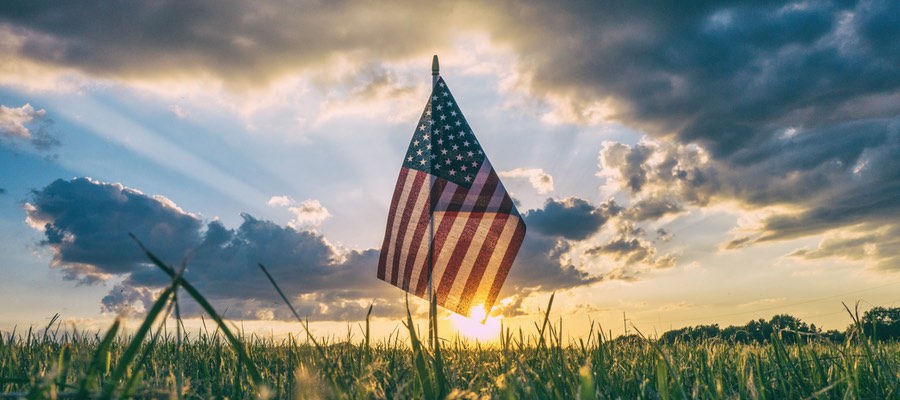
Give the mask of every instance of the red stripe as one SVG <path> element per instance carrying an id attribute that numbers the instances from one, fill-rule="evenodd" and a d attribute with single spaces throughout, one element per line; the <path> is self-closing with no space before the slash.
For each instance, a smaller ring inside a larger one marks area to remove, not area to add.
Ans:
<path id="1" fill-rule="evenodd" d="M 440 223 L 435 230 L 432 248 L 432 259 L 435 260 L 440 253 L 454 222 L 458 216 L 458 213 L 454 213 L 446 212 Z M 419 276 L 419 280 L 415 288 L 415 295 L 424 298 L 426 297 L 428 279 L 434 265 L 427 265 Z"/>
<path id="2" fill-rule="evenodd" d="M 486 309 L 489 311 L 494 304 L 498 296 L 504 282 L 511 268 L 513 262 L 525 236 L 526 228 L 524 222 L 520 219 L 519 223 L 504 256 L 489 292 L 485 303 Z"/>
<path id="3" fill-rule="evenodd" d="M 460 237 L 455 245 L 451 256 L 440 280 L 440 285 L 437 289 L 437 300 L 439 304 L 445 303 L 447 296 L 451 290 L 462 263 L 471 245 L 482 218 L 482 214 L 469 214 L 464 227 L 460 233 Z"/>
<path id="4" fill-rule="evenodd" d="M 507 214 L 511 214 L 514 208 L 514 204 L 508 193 L 503 189 L 503 199 L 501 203 L 497 212 Z"/>
<path id="5" fill-rule="evenodd" d="M 473 299 L 477 293 L 480 284 L 489 262 L 492 254 L 495 250 L 509 216 L 505 214 L 496 214 L 492 223 L 485 241 L 482 245 L 467 281 L 463 290 L 459 304 L 459 308 L 468 313 Z M 486 277 L 491 280 L 494 277 Z"/>
<path id="6" fill-rule="evenodd" d="M 393 239 L 391 235 L 397 208 L 402 192 L 403 188 L 409 169 L 405 167 L 402 167 L 395 186 L 388 217 L 385 235 L 379 258 L 377 277 L 382 280 L 385 280 L 386 270 L 386 258 L 390 243 Z"/>
<path id="7" fill-rule="evenodd" d="M 488 207 L 499 183 L 499 178 L 493 169 L 491 169 L 490 173 L 473 208 L 473 212 L 487 212 Z"/>
<path id="8" fill-rule="evenodd" d="M 392 275 L 389 283 L 397 286 L 400 262 L 400 255 L 405 244 L 407 235 L 410 234 L 409 223 L 412 216 L 414 205 L 422 191 L 422 185 L 425 179 L 426 174 L 416 170 L 413 184 L 405 207 L 401 217 L 399 234 L 395 246 L 394 256 L 392 262 Z"/>
<path id="9" fill-rule="evenodd" d="M 404 267 L 402 283 L 399 287 L 409 292 L 409 282 L 414 268 L 423 268 L 415 263 L 419 248 L 423 240 L 428 240 L 427 234 L 427 230 L 430 224 L 431 219 L 430 206 L 430 199 L 426 199 L 426 203 L 417 217 L 417 221 L 415 230 L 407 256 L 404 262 Z M 421 195 L 427 195 L 423 187 Z M 429 261 L 425 259 L 425 265 Z"/>
<path id="10" fill-rule="evenodd" d="M 451 200 L 449 205 L 447 207 L 447 211 L 457 212 L 460 211 L 465 199 L 468 192 L 468 189 L 462 186 L 457 186 L 456 190 Z"/>

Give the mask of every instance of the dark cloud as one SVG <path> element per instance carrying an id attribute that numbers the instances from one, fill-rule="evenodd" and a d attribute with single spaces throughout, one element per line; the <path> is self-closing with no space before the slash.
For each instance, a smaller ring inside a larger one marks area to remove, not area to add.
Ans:
<path id="1" fill-rule="evenodd" d="M 139 76 L 143 77 L 168 76 L 175 70 L 184 75 L 211 75 L 225 78 L 229 84 L 260 84 L 286 72 L 345 57 L 355 60 L 402 58 L 427 47 L 426 43 L 450 42 L 449 31 L 433 28 L 450 22 L 465 23 L 467 19 L 454 12 L 452 4 L 434 4 L 426 14 L 409 2 L 387 1 L 369 5 L 346 2 L 301 1 L 297 2 L 265 1 L 251 4 L 235 1 L 188 0 L 132 3 L 90 1 L 74 4 L 43 4 L 25 1 L 13 1 L 0 9 L 0 22 L 8 26 L 17 39 L 11 51 L 41 63 L 76 68 L 95 75 L 118 77 Z"/>
<path id="2" fill-rule="evenodd" d="M 101 183 L 84 177 L 69 181 L 57 180 L 41 190 L 34 191 L 25 206 L 29 224 L 43 231 L 45 238 L 40 244 L 52 250 L 54 267 L 64 272 L 67 278 L 90 284 L 121 279 L 101 301 L 102 308 L 109 312 L 140 313 L 150 307 L 156 291 L 169 283 L 168 277 L 151 265 L 127 233 L 132 233 L 165 262 L 186 266 L 185 277 L 220 310 L 228 309 L 230 317 L 253 319 L 292 319 L 291 315 L 257 266 L 263 263 L 302 314 L 316 320 L 354 320 L 362 317 L 373 299 L 377 299 L 376 315 L 397 317 L 405 312 L 401 292 L 374 277 L 378 256 L 376 249 L 352 250 L 335 248 L 320 234 L 284 226 L 243 214 L 243 222 L 237 229 L 229 229 L 218 221 L 203 223 L 199 218 L 180 209 L 171 201 L 161 196 L 150 196 L 118 184 Z M 592 275 L 570 261 L 570 252 L 577 251 L 575 244 L 601 230 L 607 221 L 620 213 L 620 209 L 612 200 L 596 206 L 582 199 L 572 198 L 561 201 L 549 200 L 544 208 L 530 211 L 524 215 L 529 231 L 504 288 L 504 293 L 521 297 L 539 291 L 562 290 L 620 277 L 615 275 Z M 589 222 L 585 225 L 575 224 L 569 232 L 559 223 L 575 219 Z M 187 301 L 182 310 L 187 315 L 200 312 L 196 305 Z M 645 235 L 641 229 L 630 228 L 629 235 Z M 654 252 L 653 248 L 645 246 L 645 251 Z"/>
<path id="3" fill-rule="evenodd" d="M 185 277 L 221 309 L 230 308 L 232 316 L 249 317 L 292 318 L 256 264 L 263 263 L 286 293 L 297 297 L 296 305 L 314 319 L 360 318 L 374 297 L 383 299 L 376 315 L 392 312 L 399 316 L 399 296 L 389 285 L 378 282 L 371 270 L 377 263 L 377 250 L 345 251 L 334 248 L 319 234 L 281 226 L 246 215 L 239 229 L 229 230 L 216 220 L 204 226 L 199 218 L 178 208 L 171 201 L 160 196 L 148 196 L 136 190 L 79 177 L 70 181 L 58 180 L 32 194 L 26 208 L 29 223 L 43 230 L 46 239 L 40 243 L 54 251 L 53 266 L 63 271 L 68 278 L 87 283 L 103 282 L 115 275 L 126 278 L 101 300 L 103 308 L 109 311 L 142 310 L 150 306 L 154 291 L 168 283 L 168 278 L 149 264 L 147 259 L 127 234 L 132 233 L 163 260 L 177 265 L 184 262 L 187 267 Z M 186 313 L 198 310 L 188 304 Z M 260 311 L 272 314 L 259 316 Z"/>
<path id="4" fill-rule="evenodd" d="M 582 240 L 599 231 L 603 224 L 611 218 L 621 212 L 621 208 L 612 199 L 596 207 L 587 201 L 573 197 L 562 200 L 548 199 L 543 209 L 530 210 L 525 217 L 526 223 L 530 230 L 546 235 L 555 236 L 560 236 L 566 239 L 577 240 Z"/>
<path id="5" fill-rule="evenodd" d="M 152 197 L 118 184 L 108 184 L 94 181 L 89 178 L 79 178 L 69 181 L 57 180 L 41 190 L 33 191 L 26 207 L 29 224 L 43 230 L 46 239 L 41 243 L 54 250 L 53 264 L 64 271 L 69 278 L 90 281 L 111 274 L 130 273 L 148 261 L 128 235 L 130 231 L 140 238 L 164 259 L 178 261 L 187 256 L 189 250 L 201 243 L 200 229 L 202 225 L 198 218 L 179 209 L 169 200 L 159 196 Z"/>

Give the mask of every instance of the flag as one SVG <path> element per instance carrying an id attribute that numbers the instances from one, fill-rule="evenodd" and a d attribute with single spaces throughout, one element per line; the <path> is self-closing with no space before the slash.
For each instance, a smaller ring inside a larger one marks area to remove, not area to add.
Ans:
<path id="1" fill-rule="evenodd" d="M 474 306 L 483 306 L 488 313 L 496 300 L 524 237 L 526 228 L 524 222 L 442 78 L 438 78 L 408 147 L 394 191 L 378 266 L 378 278 L 426 300 L 429 272 L 433 280 L 433 290 L 439 305 L 467 317 Z"/>

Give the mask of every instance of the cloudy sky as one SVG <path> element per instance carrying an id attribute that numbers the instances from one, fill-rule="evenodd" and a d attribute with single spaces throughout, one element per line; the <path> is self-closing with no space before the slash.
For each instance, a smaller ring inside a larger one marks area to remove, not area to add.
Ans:
<path id="1" fill-rule="evenodd" d="M 439 2 L 424 9 L 420 2 L 192 1 L 54 3 L 9 1 L 0 6 L 0 279 L 0 331 L 44 322 L 55 313 L 86 326 L 100 325 L 117 316 L 138 316 L 166 280 L 141 254 L 127 233 L 131 232 L 169 263 L 187 265 L 186 276 L 229 317 L 269 329 L 290 317 L 255 264 L 266 264 L 299 309 L 324 331 L 362 319 L 373 298 L 376 318 L 388 333 L 404 310 L 402 292 L 374 277 L 391 194 L 418 116 L 429 96 L 431 55 L 441 56 L 441 71 L 479 140 L 525 216 L 529 231 L 494 312 L 527 327 L 555 290 L 554 310 L 576 334 L 595 320 L 614 333 L 623 332 L 623 316 L 645 333 L 705 323 L 736 324 L 785 312 L 830 329 L 841 329 L 849 323 L 841 304 L 900 306 L 900 3 L 889 1 L 715 2 L 688 6 L 680 2 Z"/>

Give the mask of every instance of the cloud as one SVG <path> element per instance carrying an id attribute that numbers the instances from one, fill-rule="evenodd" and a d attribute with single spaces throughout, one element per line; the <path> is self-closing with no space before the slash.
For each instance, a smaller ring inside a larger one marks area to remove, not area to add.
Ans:
<path id="1" fill-rule="evenodd" d="M 839 258 L 854 261 L 860 261 L 870 265 L 877 269 L 895 271 L 900 269 L 900 225 L 893 224 L 885 226 L 877 226 L 865 225 L 854 230 L 830 232 L 823 237 L 815 248 L 804 248 L 798 249 L 787 255 L 808 260 L 815 260 L 831 258 Z"/>
<path id="2" fill-rule="evenodd" d="M 46 111 L 43 109 L 36 110 L 29 104 L 27 103 L 22 106 L 17 108 L 0 105 L 0 138 L 4 142 L 14 143 L 14 141 L 23 140 L 30 142 L 32 146 L 41 151 L 48 150 L 60 144 L 59 138 L 49 132 L 49 126 L 53 122 L 46 117 Z"/>
<path id="3" fill-rule="evenodd" d="M 297 229 L 305 229 L 319 226 L 325 220 L 331 216 L 327 209 L 317 200 L 309 199 L 299 203 L 287 196 L 273 196 L 268 200 L 267 205 L 274 207 L 286 207 L 295 216 L 292 220 L 288 222 L 288 226 Z"/>
<path id="4" fill-rule="evenodd" d="M 746 210 L 771 210 L 754 229 L 722 246 L 726 249 L 741 249 L 759 242 L 785 240 L 847 229 L 863 224 L 877 228 L 889 225 L 891 219 L 900 217 L 900 169 L 894 167 L 900 157 L 900 117 L 885 121 L 863 121 L 836 125 L 825 130 L 827 141 L 815 133 L 797 129 L 791 135 L 773 137 L 755 147 L 743 150 L 726 160 L 712 158 L 701 146 L 680 144 L 671 140 L 646 138 L 636 145 L 606 142 L 599 155 L 600 176 L 606 178 L 608 186 L 625 191 L 633 198 L 625 214 L 633 220 L 654 220 L 679 213 L 689 207 L 702 207 L 712 203 L 731 202 Z"/>
<path id="5" fill-rule="evenodd" d="M 168 283 L 168 278 L 149 264 L 147 259 L 128 236 L 130 231 L 164 261 L 177 264 L 184 260 L 188 268 L 184 276 L 216 305 L 229 308 L 232 316 L 252 317 L 262 308 L 271 308 L 274 316 L 283 319 L 291 318 L 268 282 L 258 269 L 257 263 L 264 263 L 286 293 L 297 298 L 296 305 L 313 319 L 361 318 L 373 298 L 382 299 L 376 310 L 377 315 L 400 314 L 400 297 L 389 285 L 378 282 L 371 270 L 377 263 L 377 250 L 350 250 L 335 248 L 321 235 L 308 231 L 300 231 L 244 215 L 244 221 L 238 229 L 228 229 L 216 220 L 205 224 L 196 216 L 180 209 L 170 200 L 161 196 L 150 196 L 119 184 L 102 183 L 84 177 L 69 181 L 57 180 L 41 190 L 34 191 L 25 207 L 29 224 L 42 231 L 45 237 L 41 244 L 53 252 L 52 266 L 62 271 L 65 277 L 89 284 L 108 281 L 118 276 L 125 279 L 102 299 L 103 310 L 118 312 L 139 312 L 149 306 L 155 291 Z M 186 305 L 186 314 L 199 310 Z"/>
<path id="6" fill-rule="evenodd" d="M 457 27 L 471 25 L 465 13 L 455 12 L 452 5 L 433 5 L 429 13 L 416 12 L 411 2 L 389 1 L 369 6 L 359 4 L 305 1 L 288 4 L 278 1 L 264 1 L 251 5 L 234 1 L 190 0 L 186 1 L 137 4 L 126 9 L 101 1 L 87 1 L 77 7 L 65 4 L 51 5 L 25 3 L 0 10 L 0 24 L 7 26 L 6 52 L 41 64 L 80 70 L 95 76 L 118 78 L 146 78 L 163 77 L 175 71 L 182 75 L 193 76 L 213 75 L 232 86 L 263 85 L 289 72 L 344 59 L 356 61 L 402 58 L 428 50 L 430 44 L 451 42 L 450 30 L 434 29 L 449 24 Z"/>
<path id="7" fill-rule="evenodd" d="M 219 309 L 228 309 L 230 317 L 288 319 L 292 317 L 257 266 L 258 262 L 264 264 L 303 315 L 315 320 L 350 320 L 362 318 L 372 300 L 377 298 L 376 316 L 400 316 L 404 311 L 401 292 L 376 278 L 374 272 L 378 257 L 377 249 L 348 249 L 336 247 L 318 232 L 280 225 L 244 214 L 242 225 L 231 230 L 217 220 L 205 223 L 164 196 L 151 196 L 119 184 L 105 183 L 86 178 L 68 180 L 57 180 L 42 189 L 33 191 L 25 207 L 28 223 L 44 235 L 41 245 L 51 250 L 53 258 L 50 266 L 61 271 L 65 277 L 86 284 L 118 282 L 101 301 L 102 310 L 120 313 L 142 313 L 150 306 L 157 291 L 169 283 L 168 277 L 152 266 L 127 234 L 131 232 L 164 261 L 177 265 L 183 262 L 187 269 L 184 276 Z M 563 290 L 611 279 L 635 279 L 636 271 L 665 267 L 666 257 L 651 257 L 656 253 L 650 242 L 640 241 L 641 257 L 636 250 L 625 252 L 629 274 L 615 269 L 606 273 L 589 272 L 590 266 L 583 263 L 585 243 L 603 229 L 608 220 L 620 214 L 620 208 L 611 200 L 596 207 L 583 199 L 572 198 L 560 201 L 549 200 L 544 207 L 524 214 L 529 231 L 504 287 L 505 296 L 520 296 L 507 302 L 513 306 L 531 294 L 544 291 Z M 643 230 L 626 223 L 615 229 L 621 237 L 643 237 Z M 201 312 L 196 306 L 186 303 L 182 311 L 188 316 Z M 275 196 L 269 201 L 276 205 L 295 203 L 282 196 Z M 588 221 L 569 227 L 559 222 L 570 220 Z M 611 252 L 615 244 L 609 244 L 606 249 Z"/>
<path id="8" fill-rule="evenodd" d="M 526 169 L 524 168 L 518 168 L 508 171 L 503 171 L 498 174 L 502 177 L 519 178 L 527 178 L 536 191 L 540 194 L 546 194 L 552 192 L 554 189 L 552 176 L 544 172 L 543 169 L 537 168 Z"/>
<path id="9" fill-rule="evenodd" d="M 548 199 L 543 208 L 529 211 L 526 216 L 526 223 L 530 230 L 551 236 L 559 236 L 566 239 L 582 240 L 595 233 L 612 217 L 621 212 L 621 208 L 611 199 L 598 207 L 594 206 L 587 201 L 576 197 L 571 197 L 563 200 Z"/>

